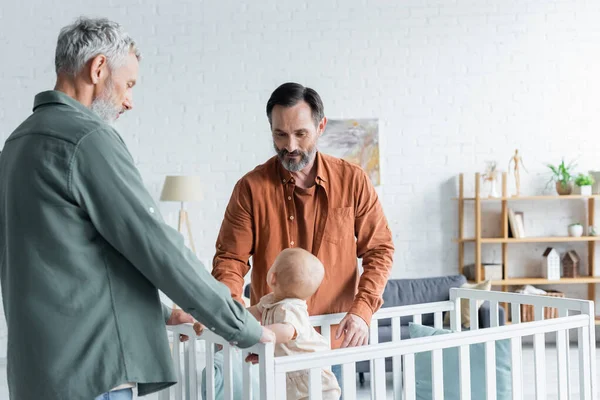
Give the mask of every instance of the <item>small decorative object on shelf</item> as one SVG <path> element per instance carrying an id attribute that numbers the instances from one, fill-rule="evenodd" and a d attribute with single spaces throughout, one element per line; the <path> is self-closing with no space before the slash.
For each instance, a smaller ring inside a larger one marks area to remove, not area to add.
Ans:
<path id="1" fill-rule="evenodd" d="M 482 280 L 486 280 L 499 281 L 503 279 L 503 264 L 482 264 L 483 272 Z M 467 280 L 476 280 L 475 266 L 473 263 L 468 265 L 464 266 L 464 274 Z"/>
<path id="2" fill-rule="evenodd" d="M 542 269 L 544 278 L 551 280 L 560 280 L 561 275 L 560 266 L 561 262 L 559 253 L 555 248 L 548 247 L 543 254 L 542 263 Z"/>
<path id="3" fill-rule="evenodd" d="M 590 225 L 588 229 L 588 235 L 591 236 L 597 236 L 598 234 L 598 232 L 595 226 L 591 225 Z"/>
<path id="4" fill-rule="evenodd" d="M 483 180 L 489 183 L 489 187 L 488 198 L 495 198 L 499 197 L 496 188 L 496 184 L 498 173 L 497 168 L 496 170 L 497 165 L 496 161 L 486 161 L 486 167 L 485 172 L 482 176 Z"/>
<path id="5" fill-rule="evenodd" d="M 519 154 L 518 149 L 516 149 L 514 154 L 511 158 L 509 162 L 508 170 L 510 173 L 511 166 L 514 162 L 514 170 L 513 168 L 514 174 L 516 192 L 514 196 L 520 196 L 520 171 L 519 169 L 521 165 L 526 172 L 527 172 L 523 162 L 522 158 Z"/>
<path id="6" fill-rule="evenodd" d="M 573 250 L 569 250 L 565 255 L 562 260 L 563 268 L 563 277 L 570 278 L 575 278 L 579 276 L 579 270 L 580 258 L 578 254 Z"/>
<path id="7" fill-rule="evenodd" d="M 579 174 L 575 179 L 575 185 L 579 186 L 579 191 L 581 195 L 588 196 L 592 195 L 592 186 L 594 182 L 594 178 L 590 175 L 584 174 Z"/>
<path id="8" fill-rule="evenodd" d="M 568 226 L 568 230 L 569 236 L 574 237 L 581 237 L 583 234 L 583 226 L 581 223 L 577 222 L 572 224 Z"/>
<path id="9" fill-rule="evenodd" d="M 573 188 L 572 181 L 573 179 L 572 172 L 576 165 L 572 162 L 567 165 L 566 166 L 563 159 L 560 164 L 556 166 L 550 164 L 546 165 L 551 169 L 552 175 L 546 186 L 553 182 L 555 183 L 556 190 L 559 195 L 571 195 Z"/>

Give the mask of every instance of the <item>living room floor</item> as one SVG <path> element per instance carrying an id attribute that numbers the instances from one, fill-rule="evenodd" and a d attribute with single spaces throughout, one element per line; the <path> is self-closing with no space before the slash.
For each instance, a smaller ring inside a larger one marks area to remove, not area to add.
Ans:
<path id="1" fill-rule="evenodd" d="M 534 357 L 533 348 L 529 346 L 524 346 L 523 353 L 524 377 L 523 376 L 524 388 L 524 398 L 528 398 L 535 395 L 533 363 L 534 365 Z M 548 395 L 547 400 L 551 400 L 558 399 L 557 390 L 556 365 L 557 361 L 556 354 L 556 349 L 553 347 L 546 347 L 547 374 L 547 385 Z M 6 364 L 0 365 L 0 399 L 8 399 L 8 389 L 6 379 Z M 370 399 L 370 391 L 368 385 L 368 373 L 366 379 L 365 386 L 358 390 L 358 399 Z M 572 395 L 578 398 L 579 390 L 579 385 L 577 380 L 571 382 L 572 390 Z M 388 374 L 388 379 L 387 386 L 388 390 L 387 399 L 393 399 L 391 390 L 392 384 L 391 374 Z M 572 377 L 577 378 L 578 368 L 578 364 L 573 361 L 571 365 Z M 572 343 L 571 354 L 571 360 L 577 360 L 577 349 Z M 158 400 L 158 394 L 147 396 L 142 398 L 146 400 Z M 596 357 L 597 363 L 600 367 L 600 353 L 597 352 Z M 596 378 L 600 382 L 600 375 Z"/>

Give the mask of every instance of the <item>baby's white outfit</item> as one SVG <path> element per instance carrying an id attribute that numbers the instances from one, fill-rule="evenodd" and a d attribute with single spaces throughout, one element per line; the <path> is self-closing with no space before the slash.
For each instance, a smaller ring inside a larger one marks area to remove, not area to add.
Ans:
<path id="1" fill-rule="evenodd" d="M 275 302 L 273 293 L 263 296 L 257 306 L 258 311 L 262 313 L 262 325 L 269 325 L 279 323 L 288 323 L 296 329 L 296 337 L 289 342 L 275 345 L 275 357 L 330 350 L 330 343 L 314 329 L 310 322 L 306 301 L 294 298 L 290 298 Z M 309 375 L 307 370 L 290 372 L 287 375 L 287 400 L 295 400 L 308 399 Z M 334 373 L 328 368 L 322 370 L 322 387 L 324 400 L 339 400 L 341 391 Z"/>

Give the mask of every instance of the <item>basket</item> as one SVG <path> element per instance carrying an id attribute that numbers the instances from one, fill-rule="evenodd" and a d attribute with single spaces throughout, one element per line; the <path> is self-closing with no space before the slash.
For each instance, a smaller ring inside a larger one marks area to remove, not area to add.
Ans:
<path id="1" fill-rule="evenodd" d="M 520 304 L 521 322 L 530 322 L 535 320 L 534 309 L 534 305 Z M 558 318 L 558 309 L 556 308 L 544 307 L 544 319 Z M 546 296 L 564 298 L 565 294 L 561 292 L 557 291 L 549 291 L 542 296 Z"/>

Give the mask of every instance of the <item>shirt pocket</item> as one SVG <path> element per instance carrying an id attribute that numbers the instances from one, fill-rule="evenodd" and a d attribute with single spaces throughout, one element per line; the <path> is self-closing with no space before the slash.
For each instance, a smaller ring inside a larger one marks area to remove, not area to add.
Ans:
<path id="1" fill-rule="evenodd" d="M 338 208 L 333 208 L 329 210 L 326 224 L 323 236 L 323 240 L 333 244 L 337 244 L 354 237 L 354 214 L 353 207 L 340 207 Z"/>

